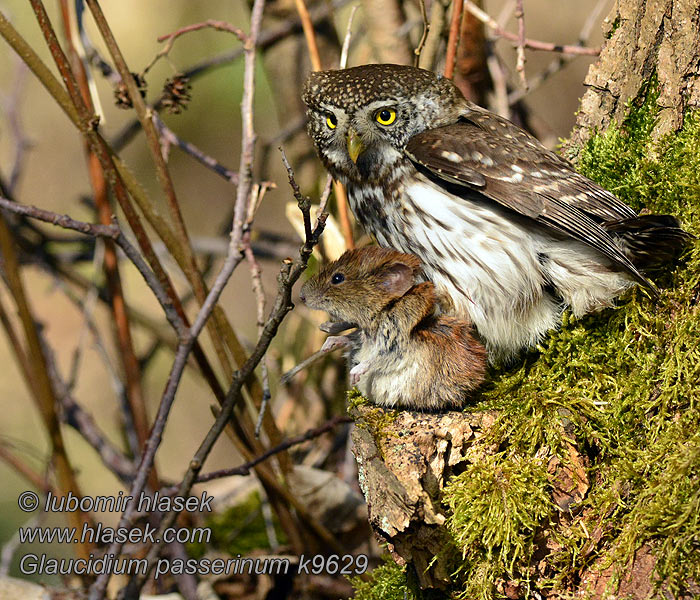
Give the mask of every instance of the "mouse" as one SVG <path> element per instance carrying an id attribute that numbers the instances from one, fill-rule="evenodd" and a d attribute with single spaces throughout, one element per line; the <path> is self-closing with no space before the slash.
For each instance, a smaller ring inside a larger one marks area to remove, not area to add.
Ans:
<path id="1" fill-rule="evenodd" d="M 486 351 L 469 322 L 443 313 L 441 300 L 433 283 L 424 279 L 421 261 L 417 256 L 378 246 L 368 246 L 349 250 L 304 283 L 299 298 L 310 308 L 327 312 L 332 320 L 322 325 L 324 331 L 339 332 L 351 327 L 357 328 L 348 334 L 328 336 L 322 351 L 344 347 L 349 360 L 351 385 L 356 385 L 363 395 L 380 406 L 431 411 L 460 408 L 484 380 L 487 366 Z"/>

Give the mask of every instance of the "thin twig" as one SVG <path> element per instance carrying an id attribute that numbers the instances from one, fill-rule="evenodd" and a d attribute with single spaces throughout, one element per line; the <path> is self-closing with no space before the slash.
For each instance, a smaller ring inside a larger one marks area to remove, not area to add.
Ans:
<path id="1" fill-rule="evenodd" d="M 507 0 L 503 5 L 496 18 L 495 19 L 498 24 L 503 28 L 504 28 L 511 17 L 515 11 L 516 7 L 517 0 Z"/>
<path id="2" fill-rule="evenodd" d="M 297 374 L 316 362 L 329 354 L 327 350 L 320 349 L 283 374 L 280 378 L 280 385 L 287 385 Z"/>
<path id="3" fill-rule="evenodd" d="M 494 95 L 494 112 L 505 118 L 510 118 L 510 106 L 508 100 L 507 79 L 500 59 L 496 53 L 491 51 L 487 58 L 487 64 L 493 85 Z"/>
<path id="4" fill-rule="evenodd" d="M 182 35 L 191 32 L 207 28 L 212 28 L 217 30 L 234 34 L 242 43 L 247 38 L 242 30 L 224 21 L 210 20 L 203 22 L 189 25 L 181 28 L 171 33 L 159 36 L 156 41 L 161 42 L 168 41 L 163 49 L 159 51 L 149 64 L 145 67 L 143 73 L 147 73 L 155 64 L 161 58 L 168 55 L 172 48 L 176 39 Z"/>
<path id="5" fill-rule="evenodd" d="M 345 186 L 338 182 L 334 181 L 333 185 L 338 213 L 338 218 L 345 243 L 346 249 L 352 249 L 355 247 L 353 231 L 348 205 L 348 200 Z"/>
<path id="6" fill-rule="evenodd" d="M 462 0 L 453 0 L 452 7 L 452 12 L 446 54 L 446 59 L 444 73 L 445 77 L 449 79 L 453 79 L 456 59 L 457 47 L 458 47 L 461 28 L 461 21 L 463 9 L 463 4 Z"/>
<path id="7" fill-rule="evenodd" d="M 128 483 L 133 478 L 135 467 L 122 452 L 113 445 L 99 428 L 90 414 L 81 407 L 71 395 L 65 382 L 59 372 L 54 353 L 45 342 L 43 348 L 47 359 L 48 369 L 48 374 L 52 381 L 62 409 L 61 414 L 62 421 L 74 428 L 93 448 L 99 455 L 104 465 L 124 483 Z"/>
<path id="8" fill-rule="evenodd" d="M 516 69 L 519 73 L 523 89 L 527 89 L 528 87 L 525 71 L 525 64 L 526 60 L 524 47 L 525 45 L 525 28 L 523 0 L 516 0 L 516 8 L 515 15 L 518 25 L 518 40 L 516 52 L 517 56 Z"/>
<path id="9" fill-rule="evenodd" d="M 0 253 L 3 258 L 3 273 L 17 309 L 26 342 L 26 354 L 33 383 L 29 387 L 36 402 L 50 440 L 58 482 L 58 486 L 62 494 L 72 493 L 80 498 L 81 494 L 71 463 L 68 458 L 58 415 L 56 392 L 48 375 L 46 357 L 42 349 L 39 328 L 29 303 L 20 269 L 20 265 L 15 246 L 15 241 L 8 225 L 4 214 L 0 213 Z M 68 514 L 70 525 L 78 529 L 90 521 L 82 511 Z M 79 543 L 77 548 L 81 558 L 87 558 L 94 545 L 90 543 Z"/>
<path id="10" fill-rule="evenodd" d="M 87 322 L 92 320 L 94 312 L 99 296 L 99 289 L 97 284 L 95 283 L 86 290 L 84 298 L 80 302 L 80 308 L 84 322 L 82 326 L 78 337 L 78 341 L 72 358 L 66 385 L 70 393 L 76 386 L 85 344 L 88 337 L 89 329 Z M 93 258 L 93 268 L 96 273 L 104 259 L 104 244 L 99 237 L 95 242 Z"/>
<path id="11" fill-rule="evenodd" d="M 349 52 L 352 35 L 352 26 L 355 14 L 358 8 L 358 5 L 354 5 L 351 10 L 346 29 L 346 33 L 344 39 L 340 57 L 339 68 L 344 70 L 347 66 Z"/>
<path id="12" fill-rule="evenodd" d="M 199 475 L 196 479 L 196 483 L 200 483 L 231 476 L 245 476 L 250 474 L 252 469 L 257 465 L 275 455 L 292 447 L 303 443 L 330 431 L 340 424 L 352 422 L 352 419 L 346 415 L 337 415 L 325 423 L 317 427 L 309 429 L 302 434 L 286 439 L 281 443 L 271 448 L 261 455 L 250 461 L 237 467 L 219 470 L 206 473 Z M 163 494 L 171 494 L 178 489 L 174 486 L 162 490 Z"/>
<path id="13" fill-rule="evenodd" d="M 419 4 L 423 25 L 423 29 L 421 37 L 417 46 L 414 50 L 414 66 L 419 67 L 420 57 L 430 30 L 430 23 L 428 19 L 425 3 L 425 0 L 419 0 Z"/>
<path id="14" fill-rule="evenodd" d="M 258 333 L 260 335 L 264 326 L 265 314 L 265 295 L 262 280 L 262 272 L 259 264 L 253 253 L 251 242 L 251 231 L 253 220 L 265 191 L 264 187 L 256 185 L 253 193 L 251 194 L 245 228 L 245 233 L 242 241 L 244 254 L 250 268 L 253 291 L 256 298 L 256 310 Z M 259 438 L 260 432 L 271 395 L 266 357 L 264 357 L 261 366 L 261 375 L 263 394 L 255 429 L 255 438 Z"/>
<path id="15" fill-rule="evenodd" d="M 289 183 L 292 188 L 294 196 L 297 201 L 298 206 L 303 216 L 304 230 L 306 240 L 310 239 L 312 235 L 312 228 L 310 214 L 310 210 L 311 202 L 309 197 L 303 195 L 295 179 L 293 170 L 288 160 L 284 150 L 281 146 L 279 149 L 281 153 L 282 159 L 287 172 Z"/>
<path id="16" fill-rule="evenodd" d="M 22 95 L 26 85 L 26 77 L 28 70 L 24 62 L 18 61 L 15 75 L 15 79 L 11 87 L 11 92 L 4 103 L 10 131 L 11 131 L 14 138 L 15 153 L 14 158 L 10 172 L 8 184 L 8 193 L 13 194 L 22 172 L 27 150 L 31 147 L 31 143 L 25 132 L 21 122 L 20 109 L 22 105 L 21 101 Z"/>
<path id="17" fill-rule="evenodd" d="M 36 207 L 16 203 L 0 197 L 0 207 L 14 213 L 23 215 L 88 235 L 112 239 L 120 247 L 142 275 L 148 286 L 153 292 L 165 313 L 166 317 L 179 336 L 184 336 L 186 328 L 179 315 L 173 308 L 169 298 L 153 273 L 146 264 L 144 260 L 124 235 L 115 218 L 111 225 L 92 224 L 75 220 L 67 215 L 62 215 Z"/>
<path id="18" fill-rule="evenodd" d="M 157 113 L 153 112 L 153 119 L 160 136 L 162 140 L 175 145 L 206 167 L 210 169 L 231 183 L 237 184 L 238 180 L 238 175 L 217 161 L 212 157 L 206 154 L 194 145 L 182 139 L 169 128 L 160 118 Z"/>
<path id="19" fill-rule="evenodd" d="M 57 490 L 51 486 L 46 477 L 41 475 L 14 454 L 6 447 L 6 443 L 0 441 L 0 459 L 25 478 L 30 484 L 43 492 L 50 491 L 55 494 Z"/>
<path id="20" fill-rule="evenodd" d="M 295 0 L 296 5 L 302 24 L 313 70 L 318 71 L 322 69 L 322 67 L 315 34 L 308 10 L 306 7 L 304 0 Z M 347 196 L 345 188 L 341 183 L 334 181 L 333 184 L 338 210 L 338 215 L 345 241 L 346 248 L 350 249 L 354 247 L 354 243 L 352 229 L 349 216 Z M 305 229 L 308 238 L 308 228 L 305 223 Z"/>
<path id="21" fill-rule="evenodd" d="M 563 45 L 528 39 L 523 39 L 523 47 L 534 50 L 556 52 L 573 55 L 599 56 L 600 52 L 600 48 L 591 48 L 572 45 Z M 464 7 L 476 17 L 487 25 L 493 30 L 495 34 L 517 44 L 520 41 L 518 35 L 507 31 L 501 27 L 494 19 L 470 0 L 464 0 Z"/>
<path id="22" fill-rule="evenodd" d="M 561 54 L 554 59 L 545 69 L 536 75 L 529 78 L 529 89 L 518 89 L 514 90 L 508 94 L 508 103 L 511 107 L 518 102 L 528 93 L 536 89 L 552 76 L 558 72 L 572 61 L 577 55 L 569 55 Z M 597 22 L 604 7 L 607 6 L 609 0 L 598 0 L 595 6 L 584 23 L 578 37 L 578 46 L 584 47 L 587 43 L 594 27 Z"/>
<path id="23" fill-rule="evenodd" d="M 322 65 L 310 14 L 304 0 L 295 0 L 296 8 L 300 18 L 308 49 L 313 71 L 318 71 L 322 70 Z"/>
<path id="24" fill-rule="evenodd" d="M 20 547 L 24 547 L 25 542 L 20 539 L 20 534 L 22 533 L 22 529 L 29 530 L 38 528 L 42 526 L 46 520 L 49 514 L 48 512 L 40 511 L 22 524 L 22 527 L 18 527 L 12 536 L 3 546 L 0 555 L 0 577 L 4 578 L 8 577 L 13 560 L 14 555 Z"/>
<path id="25" fill-rule="evenodd" d="M 332 175 L 328 175 L 326 180 L 317 211 L 317 219 L 320 219 L 322 215 L 326 214 L 327 210 L 327 206 L 330 196 L 332 188 L 333 180 L 331 176 Z M 317 223 L 318 226 L 318 220 Z"/>
<path id="26" fill-rule="evenodd" d="M 127 395 L 127 410 L 139 442 L 133 452 L 138 455 L 148 436 L 149 427 L 139 365 L 135 352 L 131 331 L 131 326 L 126 308 L 120 271 L 114 242 L 110 239 L 105 239 L 103 268 L 111 299 L 110 306 L 115 325 L 114 335 L 119 352 L 118 356 L 125 376 Z M 71 58 L 70 64 L 67 68 L 72 73 L 86 109 L 90 114 L 95 114 L 95 107 L 87 73 L 83 61 L 73 43 L 75 36 L 67 0 L 61 0 L 61 12 L 67 45 L 67 50 Z M 109 197 L 106 173 L 96 153 L 91 150 L 89 141 L 85 138 L 88 172 L 99 220 L 104 225 L 110 225 L 113 212 Z M 158 486 L 158 475 L 154 469 L 151 482 L 154 487 Z"/>

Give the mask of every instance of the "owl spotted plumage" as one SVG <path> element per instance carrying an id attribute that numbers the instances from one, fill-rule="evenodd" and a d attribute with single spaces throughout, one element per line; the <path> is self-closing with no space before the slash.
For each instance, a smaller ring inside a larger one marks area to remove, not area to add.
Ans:
<path id="1" fill-rule="evenodd" d="M 614 298 L 636 282 L 655 290 L 641 271 L 672 258 L 688 239 L 673 216 L 639 215 L 609 192 L 574 170 L 571 165 L 511 122 L 467 101 L 450 80 L 418 68 L 383 64 L 312 73 L 304 86 L 303 98 L 308 108 L 308 129 L 322 161 L 333 177 L 347 186 L 350 205 L 358 220 L 381 244 L 420 256 L 427 277 L 450 296 L 457 314 L 470 318 L 494 355 L 508 355 L 538 342 L 547 331 L 558 326 L 567 305 L 577 316 L 610 305 Z"/>

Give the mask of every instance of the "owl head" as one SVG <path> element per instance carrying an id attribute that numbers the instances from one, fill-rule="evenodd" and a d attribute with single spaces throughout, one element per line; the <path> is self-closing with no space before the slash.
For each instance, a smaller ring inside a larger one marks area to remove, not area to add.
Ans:
<path id="1" fill-rule="evenodd" d="M 302 98 L 307 107 L 308 131 L 325 166 L 334 177 L 344 183 L 382 181 L 406 159 L 403 153 L 404 147 L 410 138 L 423 131 L 455 122 L 466 101 L 456 86 L 448 79 L 429 71 L 412 67 L 389 64 L 373 64 L 341 70 L 313 72 L 305 82 Z"/>

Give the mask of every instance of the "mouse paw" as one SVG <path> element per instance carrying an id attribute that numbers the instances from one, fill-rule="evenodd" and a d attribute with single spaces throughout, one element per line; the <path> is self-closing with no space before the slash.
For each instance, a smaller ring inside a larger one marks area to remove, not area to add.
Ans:
<path id="1" fill-rule="evenodd" d="M 327 353 L 335 350 L 339 348 L 344 348 L 350 345 L 350 339 L 346 336 L 329 336 L 325 341 L 321 348 L 321 352 Z"/>
<path id="2" fill-rule="evenodd" d="M 340 333 L 348 329 L 358 327 L 354 323 L 343 321 L 335 322 L 337 321 L 326 321 L 319 326 L 320 330 L 333 335 Z"/>
<path id="3" fill-rule="evenodd" d="M 350 385 L 353 386 L 357 384 L 362 376 L 368 371 L 369 367 L 369 362 L 360 362 L 351 369 L 349 373 L 349 377 Z"/>

